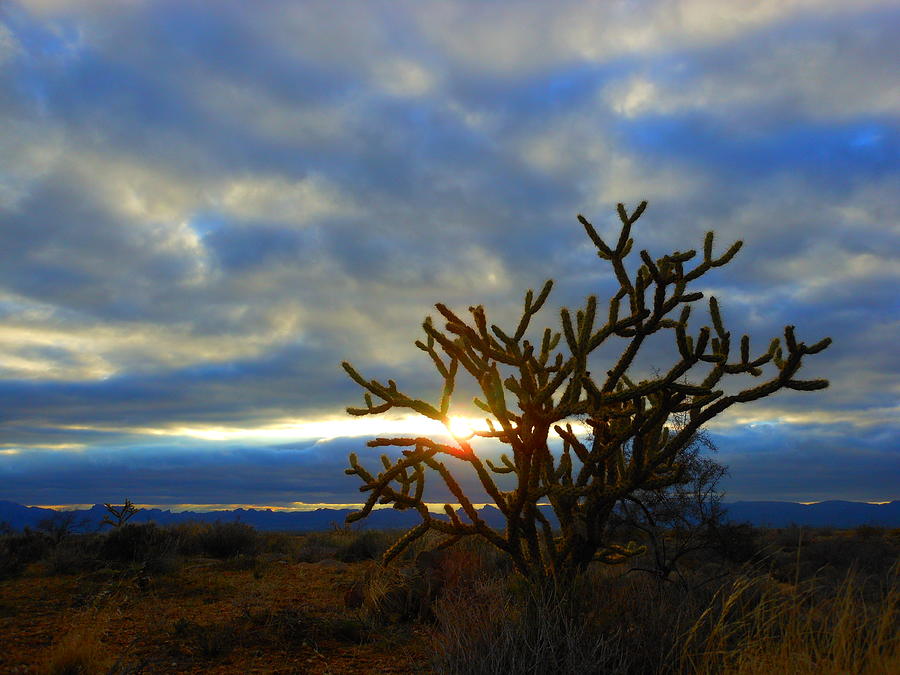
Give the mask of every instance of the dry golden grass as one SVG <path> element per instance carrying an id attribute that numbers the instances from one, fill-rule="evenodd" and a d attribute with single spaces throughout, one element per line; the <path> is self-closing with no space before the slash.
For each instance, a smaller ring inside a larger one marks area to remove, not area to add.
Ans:
<path id="1" fill-rule="evenodd" d="M 98 675 L 107 673 L 113 661 L 110 657 L 108 648 L 102 644 L 96 633 L 85 628 L 77 628 L 64 635 L 48 649 L 42 669 L 44 675 Z"/>
<path id="2" fill-rule="evenodd" d="M 700 675 L 726 673 L 770 675 L 774 673 L 888 675 L 900 674 L 900 563 L 889 576 L 864 577 L 851 571 L 839 583 L 818 578 L 781 583 L 766 572 L 753 569 L 729 578 L 718 588 L 680 588 L 674 584 L 660 585 L 648 576 L 622 574 L 621 570 L 601 570 L 583 579 L 574 596 L 566 600 L 551 592 L 542 597 L 524 592 L 510 579 L 490 577 L 437 601 L 438 625 L 434 636 L 437 672 L 479 675 L 510 672 L 655 673 Z"/>
<path id="3" fill-rule="evenodd" d="M 773 583 L 766 577 L 740 578 L 728 589 L 722 589 L 716 601 L 704 612 L 685 637 L 681 647 L 681 659 L 688 671 L 702 673 L 734 673 L 742 675 L 784 673 L 803 675 L 853 674 L 890 675 L 900 672 L 900 587 L 896 567 L 889 583 L 874 593 L 853 573 L 848 575 L 833 594 L 821 595 L 816 593 L 816 580 L 787 587 Z"/>

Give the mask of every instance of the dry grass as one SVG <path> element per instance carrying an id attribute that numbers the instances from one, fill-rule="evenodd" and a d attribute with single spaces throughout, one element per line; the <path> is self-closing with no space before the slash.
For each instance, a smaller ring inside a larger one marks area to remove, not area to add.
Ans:
<path id="1" fill-rule="evenodd" d="M 599 572 L 584 578 L 572 596 L 565 597 L 551 590 L 532 591 L 507 578 L 484 578 L 441 599 L 436 606 L 437 624 L 434 640 L 437 672 L 461 674 L 578 672 L 583 673 L 726 673 L 857 674 L 887 675 L 900 672 L 900 576 L 896 567 L 893 574 L 879 583 L 851 572 L 836 587 L 816 578 L 791 584 L 780 583 L 760 571 L 734 576 L 716 590 L 659 585 L 647 577 Z"/>
<path id="2" fill-rule="evenodd" d="M 852 571 L 841 583 L 834 593 L 823 596 L 817 592 L 816 580 L 787 587 L 773 583 L 764 577 L 738 579 L 731 587 L 723 590 L 686 635 L 681 647 L 682 661 L 689 672 L 710 673 L 767 674 L 776 672 L 817 675 L 845 673 L 887 675 L 900 672 L 900 587 L 896 567 L 889 583 L 874 593 Z"/>
<path id="3" fill-rule="evenodd" d="M 107 673 L 112 663 L 108 650 L 100 641 L 96 633 L 80 628 L 68 633 L 49 648 L 41 671 L 47 675 L 98 675 L 102 673 Z"/>

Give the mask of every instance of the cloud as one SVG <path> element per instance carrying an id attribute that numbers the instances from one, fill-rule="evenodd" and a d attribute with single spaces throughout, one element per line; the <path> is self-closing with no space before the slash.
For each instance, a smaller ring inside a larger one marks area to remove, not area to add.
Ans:
<path id="1" fill-rule="evenodd" d="M 892 84 L 891 65 L 900 55 L 890 27 L 896 18 L 896 10 L 884 10 L 863 16 L 845 18 L 851 25 L 830 25 L 819 31 L 810 31 L 808 24 L 792 24 L 762 37 L 755 35 L 747 37 L 723 60 L 720 50 L 710 49 L 681 53 L 673 64 L 654 63 L 641 72 L 610 83 L 605 92 L 607 103 L 616 113 L 628 117 L 696 113 L 714 118 L 718 124 L 743 132 L 759 133 L 759 125 L 775 126 L 788 114 L 821 123 L 830 123 L 864 117 L 896 116 L 900 109 L 900 95 Z M 881 137 L 875 132 L 861 142 L 878 143 Z"/>
<path id="2" fill-rule="evenodd" d="M 713 438 L 719 449 L 718 459 L 729 466 L 729 476 L 724 485 L 728 500 L 770 500 L 774 498 L 795 501 L 814 501 L 830 499 L 844 499 L 854 501 L 887 501 L 897 499 L 896 477 L 900 471 L 900 460 L 895 450 L 899 441 L 896 428 L 890 423 L 875 425 L 863 431 L 835 422 L 800 425 L 772 424 L 754 424 L 723 434 L 714 433 Z"/>
<path id="3" fill-rule="evenodd" d="M 0 67 L 13 59 L 19 53 L 20 47 L 13 33 L 4 25 L 0 24 Z"/>
<path id="4" fill-rule="evenodd" d="M 375 69 L 375 76 L 379 86 L 389 94 L 402 97 L 416 97 L 428 94 L 436 85 L 435 76 L 420 64 L 412 60 L 398 59 L 390 59 L 377 65 Z"/>
<path id="5" fill-rule="evenodd" d="M 734 3 L 695 0 L 636 3 L 275 2 L 263 13 L 238 2 L 219 2 L 213 15 L 203 2 L 7 2 L 0 13 L 0 246 L 0 401 L 6 461 L 23 462 L 57 446 L 98 449 L 148 467 L 156 455 L 130 451 L 172 442 L 180 453 L 220 452 L 230 438 L 252 445 L 248 434 L 338 418 L 361 394 L 338 367 L 348 358 L 368 377 L 392 377 L 416 395 L 437 396 L 440 382 L 414 344 L 423 318 L 439 300 L 460 311 L 481 303 L 498 325 L 516 324 L 524 291 L 554 277 L 554 292 L 536 323 L 557 327 L 560 306 L 578 307 L 591 292 L 605 299 L 616 290 L 614 275 L 599 261 L 574 216 L 582 212 L 606 237 L 617 230 L 616 201 L 651 203 L 635 230 L 636 246 L 657 255 L 702 244 L 705 231 L 715 229 L 718 252 L 740 237 L 746 245 L 732 264 L 703 278 L 700 289 L 719 298 L 732 335 L 749 332 L 756 351 L 791 323 L 809 343 L 830 334 L 834 346 L 809 361 L 803 376 L 830 378 L 833 387 L 821 393 L 780 395 L 718 420 L 716 433 L 735 433 L 748 424 L 775 423 L 785 438 L 843 425 L 857 433 L 890 426 L 897 399 L 897 251 L 900 244 L 898 101 L 890 67 L 897 59 L 895 3 L 825 1 Z M 668 335 L 649 342 L 636 371 L 665 367 L 674 352 Z M 846 435 L 827 460 L 843 467 L 853 439 Z M 766 439 L 749 433 L 738 445 L 750 454 Z M 877 433 L 871 450 L 889 448 L 890 433 Z M 867 491 L 861 473 L 844 493 Z M 700 308 L 691 319 L 694 331 L 709 320 Z M 612 343 L 596 362 L 618 356 Z M 253 451 L 240 461 L 269 461 Z"/>
<path id="6" fill-rule="evenodd" d="M 213 203 L 232 216 L 251 221 L 295 225 L 303 225 L 324 217 L 347 216 L 357 211 L 350 202 L 350 197 L 342 194 L 323 177 L 314 175 L 295 182 L 289 182 L 281 178 L 253 178 L 231 182 L 222 191 L 221 197 L 213 198 Z"/>

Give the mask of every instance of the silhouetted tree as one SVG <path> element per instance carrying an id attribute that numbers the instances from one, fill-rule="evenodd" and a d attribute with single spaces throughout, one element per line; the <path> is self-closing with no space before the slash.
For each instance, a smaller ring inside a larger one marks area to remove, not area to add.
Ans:
<path id="1" fill-rule="evenodd" d="M 611 537 L 615 537 L 617 533 L 628 536 L 638 533 L 647 546 L 651 567 L 637 566 L 633 570 L 650 572 L 662 581 L 670 581 L 674 575 L 686 584 L 680 568 L 682 560 L 701 551 L 714 552 L 719 546 L 719 533 L 724 524 L 726 512 L 721 502 L 723 496 L 719 483 L 727 474 L 728 469 L 703 451 L 715 452 L 716 448 L 705 430 L 699 430 L 690 444 L 681 452 L 678 461 L 682 469 L 682 476 L 678 481 L 670 485 L 648 489 L 638 489 L 624 498 L 610 520 Z"/>

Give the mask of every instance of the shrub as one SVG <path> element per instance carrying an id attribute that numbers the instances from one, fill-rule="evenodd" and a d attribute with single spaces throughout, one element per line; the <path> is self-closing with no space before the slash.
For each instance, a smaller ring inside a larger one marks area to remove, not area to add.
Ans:
<path id="1" fill-rule="evenodd" d="M 182 555 L 188 556 L 199 555 L 203 553 L 203 538 L 205 534 L 211 527 L 209 524 L 196 521 L 191 521 L 187 522 L 170 525 L 168 529 L 175 534 L 177 545 L 177 552 Z"/>
<path id="2" fill-rule="evenodd" d="M 857 538 L 862 539 L 884 538 L 887 529 L 883 527 L 866 524 L 856 527 L 854 533 Z"/>
<path id="3" fill-rule="evenodd" d="M 744 563 L 754 561 L 758 561 L 762 554 L 762 548 L 758 531 L 749 523 L 728 523 L 719 524 L 713 531 L 714 549 L 725 561 L 735 563 Z"/>
<path id="4" fill-rule="evenodd" d="M 383 533 L 370 530 L 350 533 L 348 542 L 338 551 L 337 558 L 345 562 L 355 562 L 374 559 L 380 556 L 387 548 L 388 544 Z"/>
<path id="5" fill-rule="evenodd" d="M 296 549 L 296 559 L 300 562 L 317 562 L 327 559 L 335 559 L 345 562 L 355 562 L 374 559 L 381 555 L 389 545 L 393 533 L 384 531 L 366 530 L 360 531 L 347 528 L 337 528 L 326 532 L 311 532 L 303 534 Z"/>
<path id="6" fill-rule="evenodd" d="M 234 646 L 235 640 L 235 626 L 233 622 L 215 622 L 208 624 L 199 624 L 181 617 L 173 625 L 171 629 L 171 636 L 173 645 L 176 649 L 193 657 L 199 657 L 207 659 L 217 658 L 228 654 Z"/>
<path id="7" fill-rule="evenodd" d="M 164 561 L 172 557 L 177 547 L 177 536 L 173 531 L 159 527 L 154 523 L 133 524 L 127 523 L 113 529 L 106 534 L 101 549 L 101 556 L 104 560 L 121 563 L 138 563 L 157 568 L 165 567 Z"/>
<path id="8" fill-rule="evenodd" d="M 48 564 L 49 572 L 56 574 L 76 574 L 95 570 L 101 565 L 100 552 L 102 541 L 97 535 L 75 535 L 60 541 L 51 549 L 45 559 Z"/>
<path id="9" fill-rule="evenodd" d="M 292 556 L 296 548 L 296 537 L 284 532 L 267 532 L 261 534 L 262 539 L 261 548 L 264 553 L 281 556 Z"/>
<path id="10" fill-rule="evenodd" d="M 10 533 L 0 536 L 0 579 L 16 576 L 22 573 L 28 564 L 35 562 L 47 555 L 51 548 L 51 542 L 45 534 L 27 528 L 21 533 Z"/>
<path id="11" fill-rule="evenodd" d="M 245 523 L 237 522 L 224 522 L 217 521 L 199 534 L 199 541 L 201 550 L 204 554 L 217 558 L 228 558 L 242 555 L 253 556 L 260 547 L 261 539 L 258 532 L 251 526 Z"/>

